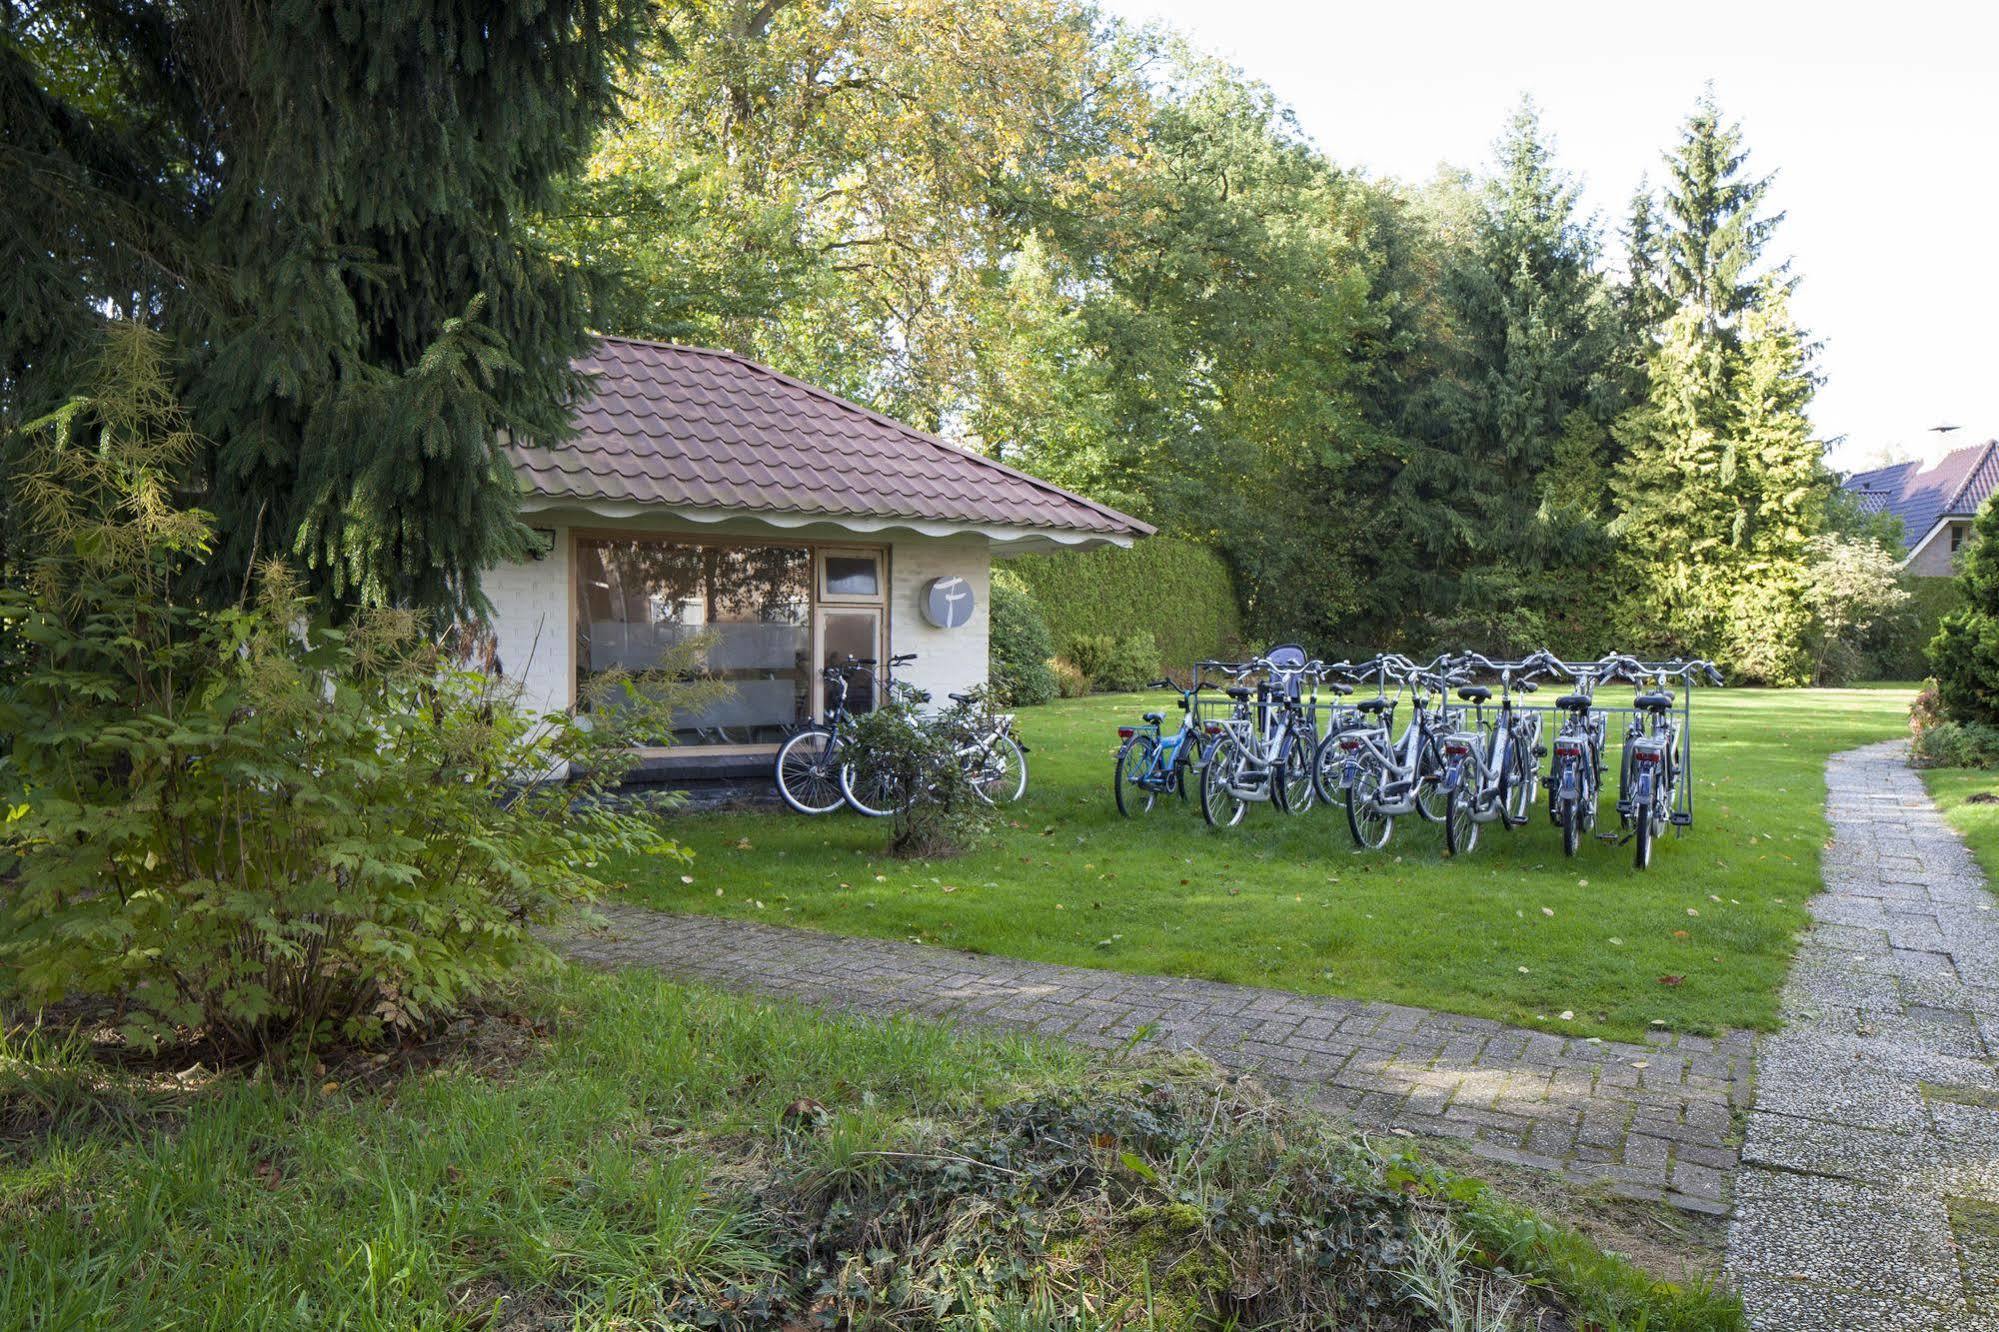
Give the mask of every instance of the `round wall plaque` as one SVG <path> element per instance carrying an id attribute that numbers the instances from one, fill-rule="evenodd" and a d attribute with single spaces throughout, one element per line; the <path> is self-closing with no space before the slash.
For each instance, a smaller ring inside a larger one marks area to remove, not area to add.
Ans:
<path id="1" fill-rule="evenodd" d="M 964 578 L 952 576 L 933 579 L 924 587 L 921 603 L 922 614 L 928 623 L 942 629 L 954 629 L 966 625 L 972 618 L 976 604 L 972 588 Z"/>

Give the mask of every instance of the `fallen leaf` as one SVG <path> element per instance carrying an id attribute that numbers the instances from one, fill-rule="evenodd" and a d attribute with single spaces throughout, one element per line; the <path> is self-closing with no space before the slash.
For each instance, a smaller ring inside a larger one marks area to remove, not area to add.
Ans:
<path id="1" fill-rule="evenodd" d="M 1685 980 L 1684 976 L 1675 974 L 1661 975 L 1657 980 L 1660 985 L 1671 987 L 1681 986 Z"/>
<path id="2" fill-rule="evenodd" d="M 1553 917 L 1555 913 L 1553 909 L 1545 906 L 1541 908 L 1543 916 Z"/>
<path id="3" fill-rule="evenodd" d="M 695 882 L 694 876 L 683 874 L 679 877 L 683 884 L 690 885 Z"/>
<path id="4" fill-rule="evenodd" d="M 1696 917 L 1700 914 L 1697 908 L 1690 907 L 1686 909 L 1686 914 L 1691 917 Z"/>
<path id="5" fill-rule="evenodd" d="M 1571 1021 L 1575 1018 L 1572 1010 L 1564 1010 L 1559 1015 L 1560 1020 L 1565 1021 Z"/>
<path id="6" fill-rule="evenodd" d="M 1611 937 L 1606 941 L 1613 946 L 1623 946 L 1624 942 L 1621 938 L 1615 937 Z"/>

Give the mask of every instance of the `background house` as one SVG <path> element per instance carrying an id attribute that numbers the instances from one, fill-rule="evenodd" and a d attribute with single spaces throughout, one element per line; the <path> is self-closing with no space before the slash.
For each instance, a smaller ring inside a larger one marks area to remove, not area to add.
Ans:
<path id="1" fill-rule="evenodd" d="M 901 677 L 941 698 L 985 681 L 990 560 L 1038 552 L 1130 544 L 1151 526 L 728 352 L 606 337 L 579 367 L 595 377 L 594 393 L 576 412 L 577 438 L 559 448 L 509 448 L 524 489 L 524 515 L 548 546 L 541 558 L 492 570 L 485 577 L 502 672 L 522 681 L 535 706 L 569 707 L 592 675 L 616 667 L 644 669 L 675 644 L 700 634 L 712 638 L 706 665 L 734 686 L 731 697 L 685 717 L 647 753 L 661 775 L 726 776 L 762 770 L 791 728 L 823 715 L 820 667 L 847 658 L 918 654 Z"/>
<path id="2" fill-rule="evenodd" d="M 1903 567 L 1915 574 L 1944 577 L 1953 573 L 1953 557 L 1969 537 L 1972 519 L 1999 486 L 1999 441 L 1990 441 L 1925 460 L 1914 460 L 1855 474 L 1844 482 L 1844 489 L 1856 496 L 1866 512 L 1890 512 L 1901 519 L 1906 553 Z"/>

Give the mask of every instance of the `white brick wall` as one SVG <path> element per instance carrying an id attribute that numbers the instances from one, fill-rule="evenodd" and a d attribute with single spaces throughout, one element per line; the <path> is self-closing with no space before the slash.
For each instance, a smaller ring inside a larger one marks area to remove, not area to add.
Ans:
<path id="1" fill-rule="evenodd" d="M 990 550 L 984 538 L 912 538 L 895 541 L 891 554 L 890 605 L 891 655 L 914 652 L 919 656 L 899 677 L 931 693 L 940 705 L 948 692 L 963 692 L 987 680 L 990 576 Z M 972 622 L 951 631 L 934 628 L 923 617 L 921 602 L 924 588 L 933 578 L 959 576 L 970 584 L 977 603 Z"/>
<path id="2" fill-rule="evenodd" d="M 573 675 L 574 627 L 570 618 L 570 575 L 568 529 L 557 527 L 554 547 L 544 559 L 494 567 L 486 573 L 483 586 L 492 607 L 491 621 L 497 640 L 500 669 L 506 676 L 523 684 L 523 704 L 538 711 L 565 708 L 569 705 Z"/>

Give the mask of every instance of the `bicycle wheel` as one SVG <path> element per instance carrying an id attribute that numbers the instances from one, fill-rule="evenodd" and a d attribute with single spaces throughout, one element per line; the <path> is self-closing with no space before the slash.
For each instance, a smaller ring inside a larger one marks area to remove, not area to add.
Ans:
<path id="1" fill-rule="evenodd" d="M 1313 759 L 1313 776 L 1317 797 L 1329 805 L 1341 801 L 1345 794 L 1342 778 L 1344 756 L 1335 742 L 1338 734 L 1336 730 L 1328 733 L 1316 746 Z"/>
<path id="2" fill-rule="evenodd" d="M 1026 755 L 1013 736 L 998 735 L 979 758 L 975 770 L 971 773 L 974 792 L 988 804 L 1010 804 L 1022 798 L 1026 791 L 1028 776 Z"/>
<path id="3" fill-rule="evenodd" d="M 1637 870 L 1647 870 L 1651 864 L 1654 838 L 1653 820 L 1649 810 L 1636 811 L 1634 822 L 1634 865 Z"/>
<path id="4" fill-rule="evenodd" d="M 1467 854 L 1475 848 L 1479 834 L 1479 825 L 1474 817 L 1473 798 L 1466 784 L 1462 783 L 1447 793 L 1446 816 L 1443 823 L 1446 853 L 1455 857 Z"/>
<path id="5" fill-rule="evenodd" d="M 874 770 L 871 765 L 850 763 L 842 764 L 840 771 L 840 786 L 847 804 L 858 813 L 870 817 L 887 817 L 895 813 L 902 803 L 900 784 L 892 774 Z"/>
<path id="6" fill-rule="evenodd" d="M 802 814 L 817 815 L 829 813 L 841 807 L 845 798 L 840 785 L 833 733 L 825 728 L 813 727 L 791 736 L 779 750 L 775 765 L 775 781 L 782 798 L 789 807 Z"/>
<path id="7" fill-rule="evenodd" d="M 1538 765 L 1530 747 L 1514 740 L 1501 774 L 1500 804 L 1503 811 L 1502 825 L 1509 829 L 1525 825 L 1531 814 L 1537 785 Z"/>
<path id="8" fill-rule="evenodd" d="M 1151 812 L 1157 798 L 1157 792 L 1139 783 L 1140 779 L 1151 771 L 1159 742 L 1149 734 L 1138 734 L 1125 742 L 1118 751 L 1114 772 L 1114 793 L 1116 805 L 1121 815 L 1128 818 Z"/>
<path id="9" fill-rule="evenodd" d="M 1380 809 L 1379 795 L 1383 782 L 1383 770 L 1377 761 L 1364 760 L 1359 766 L 1354 783 L 1345 793 L 1345 810 L 1350 833 L 1356 846 L 1364 849 L 1379 850 L 1388 842 L 1393 830 L 1394 818 Z"/>
<path id="10" fill-rule="evenodd" d="M 1232 790 L 1248 762 L 1246 753 L 1234 740 L 1224 737 L 1216 742 L 1204 766 L 1201 783 L 1201 806 L 1204 819 L 1211 827 L 1231 827 L 1240 823 L 1246 814 L 1248 804 Z"/>
<path id="11" fill-rule="evenodd" d="M 1562 834 L 1563 849 L 1566 856 L 1573 857 L 1578 853 L 1582 834 L 1581 813 L 1578 807 L 1579 803 L 1575 798 L 1560 801 L 1559 815 Z"/>
<path id="12" fill-rule="evenodd" d="M 1447 816 L 1449 805 L 1449 793 L 1443 790 L 1441 783 L 1445 769 L 1440 743 L 1433 737 L 1426 737 L 1418 756 L 1416 775 L 1415 803 L 1419 816 L 1428 822 L 1441 824 Z"/>
<path id="13" fill-rule="evenodd" d="M 1275 802 L 1281 812 L 1292 815 L 1302 814 L 1310 808 L 1316 799 L 1317 791 L 1313 761 L 1319 744 L 1310 733 L 1301 728 L 1287 734 L 1283 742 L 1273 776 Z"/>

